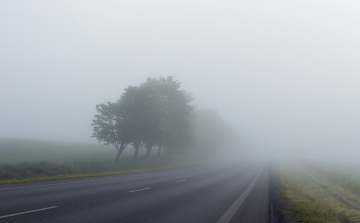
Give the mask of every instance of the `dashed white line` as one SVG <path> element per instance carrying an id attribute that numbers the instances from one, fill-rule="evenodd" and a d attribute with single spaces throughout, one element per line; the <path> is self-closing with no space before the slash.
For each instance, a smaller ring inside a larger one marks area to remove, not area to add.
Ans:
<path id="1" fill-rule="evenodd" d="M 57 208 L 59 206 L 51 206 L 53 207 L 49 207 L 40 209 L 33 210 L 22 212 L 17 213 L 13 214 L 6 215 L 2 216 L 0 216 L 0 219 L 11 217 L 19 215 L 20 215 L 36 212 L 43 211 L 45 210 Z"/>
<path id="2" fill-rule="evenodd" d="M 149 188 L 143 188 L 142 189 L 132 190 L 134 191 L 129 191 L 127 192 L 131 192 L 130 193 L 139 191 L 151 189 Z"/>
<path id="3" fill-rule="evenodd" d="M 179 182 L 177 183 L 188 181 L 186 180 L 181 180 L 176 182 Z"/>

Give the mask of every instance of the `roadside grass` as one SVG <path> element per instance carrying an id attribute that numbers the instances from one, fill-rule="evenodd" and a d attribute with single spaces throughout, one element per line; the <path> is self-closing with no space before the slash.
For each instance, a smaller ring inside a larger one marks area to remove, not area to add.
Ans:
<path id="1" fill-rule="evenodd" d="M 61 163 L 39 162 L 33 163 L 11 164 L 0 165 L 0 184 L 24 183 L 29 182 L 33 182 L 53 180 L 68 179 L 87 177 L 104 176 L 122 174 L 143 172 L 168 169 L 204 163 L 190 158 L 185 159 L 182 157 L 165 157 L 155 158 L 146 161 L 142 160 L 133 161 L 132 158 L 119 163 L 109 162 L 65 162 Z"/>
<path id="2" fill-rule="evenodd" d="M 99 144 L 73 143 L 31 140 L 11 139 L 0 139 L 0 184 L 5 184 L 31 182 L 86 177 L 102 176 L 149 171 L 179 167 L 202 163 L 204 162 L 189 156 L 181 155 L 163 155 L 157 158 L 155 149 L 153 150 L 149 160 L 144 160 L 146 149 L 140 149 L 137 160 L 133 160 L 134 149 L 129 145 L 123 152 L 118 163 L 113 162 L 117 153 L 115 148 L 111 146 L 106 146 Z"/>
<path id="3" fill-rule="evenodd" d="M 285 210 L 285 213 L 297 219 L 301 222 L 360 222 L 360 211 L 353 208 L 342 202 L 331 194 L 328 190 L 320 185 L 292 166 L 292 164 L 283 162 L 275 164 L 274 168 L 276 172 L 282 188 L 280 192 L 283 195 L 288 198 Z"/>
<path id="4" fill-rule="evenodd" d="M 347 168 L 346 163 L 340 163 L 332 162 L 335 166 L 331 168 L 329 167 L 324 167 L 318 162 L 311 161 L 307 161 L 302 163 L 303 168 L 312 173 L 328 185 L 333 188 L 339 192 L 348 199 L 356 204 L 360 206 L 360 182 L 356 177 L 355 179 L 351 177 L 353 175 L 343 172 Z M 351 172 L 359 175 L 360 169 L 352 169 Z M 336 168 L 341 168 L 343 171 L 341 172 Z M 343 164 L 345 167 L 342 167 L 341 164 Z M 348 166 L 353 165 L 352 163 Z"/>

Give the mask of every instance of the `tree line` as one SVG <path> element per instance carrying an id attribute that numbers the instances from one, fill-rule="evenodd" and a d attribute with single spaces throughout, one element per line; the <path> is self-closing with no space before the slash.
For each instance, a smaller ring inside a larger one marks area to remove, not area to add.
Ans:
<path id="1" fill-rule="evenodd" d="M 134 149 L 134 154 L 133 159 L 137 159 L 138 153 L 140 148 L 145 148 L 146 152 L 145 159 L 149 159 L 150 154 L 153 148 L 156 147 L 158 156 L 163 152 L 168 154 L 173 153 L 180 153 L 193 152 L 210 154 L 215 152 L 227 134 L 223 135 L 224 129 L 226 133 L 230 129 L 216 112 L 209 110 L 194 110 L 193 99 L 192 94 L 181 89 L 181 83 L 171 77 L 149 78 L 145 82 L 138 86 L 130 86 L 125 89 L 119 100 L 113 103 L 111 102 L 96 105 L 96 109 L 97 113 L 92 121 L 93 132 L 92 136 L 106 145 L 113 145 L 117 150 L 115 162 L 119 160 L 121 154 L 128 145 L 132 145 Z"/>

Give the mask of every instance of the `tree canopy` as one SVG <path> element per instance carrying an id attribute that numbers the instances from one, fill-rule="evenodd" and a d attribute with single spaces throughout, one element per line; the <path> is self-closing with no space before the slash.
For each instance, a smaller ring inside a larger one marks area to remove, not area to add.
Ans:
<path id="1" fill-rule="evenodd" d="M 134 159 L 136 159 L 140 148 L 145 147 L 146 151 L 145 159 L 149 158 L 151 151 L 155 146 L 158 150 L 158 155 L 163 151 L 167 153 L 184 153 L 190 151 L 202 157 L 206 157 L 214 154 L 233 137 L 233 131 L 215 111 L 206 109 L 202 109 L 194 111 L 193 98 L 192 94 L 181 89 L 181 83 L 172 77 L 162 78 L 149 78 L 143 83 L 138 86 L 128 86 L 120 97 L 117 102 L 96 105 L 96 109 L 98 113 L 92 123 L 93 129 L 93 136 L 100 142 L 113 145 L 118 151 L 115 161 L 119 160 L 120 155 L 127 145 L 130 144 L 134 147 Z"/>
<path id="2" fill-rule="evenodd" d="M 131 134 L 127 129 L 127 125 L 126 121 L 127 121 L 124 117 L 118 104 L 116 103 L 107 102 L 106 104 L 102 104 L 96 105 L 96 109 L 99 114 L 96 114 L 94 119 L 92 123 L 93 128 L 93 132 L 92 137 L 96 138 L 99 142 L 103 142 L 106 145 L 110 144 L 114 146 L 118 151 L 115 161 L 118 161 L 121 153 L 125 148 L 128 143 L 130 142 L 131 138 Z"/>
<path id="3" fill-rule="evenodd" d="M 116 103 L 110 103 L 97 105 L 96 108 L 98 113 L 95 117 L 92 124 L 94 132 L 93 135 L 98 141 L 115 146 L 118 150 L 117 162 L 121 153 L 130 142 L 135 148 L 134 159 L 142 143 L 144 144 L 147 151 L 145 159 L 149 158 L 150 153 L 153 147 L 157 145 L 159 153 L 163 149 L 170 151 L 179 153 L 190 148 L 194 140 L 194 133 L 191 128 L 191 113 L 194 107 L 191 103 L 193 99 L 190 93 L 180 90 L 181 83 L 173 79 L 173 77 L 165 78 L 149 78 L 139 86 L 129 86 Z"/>
<path id="4" fill-rule="evenodd" d="M 196 110 L 193 114 L 193 118 L 195 127 L 196 142 L 195 149 L 195 153 L 200 156 L 205 157 L 213 155 L 219 151 L 221 147 L 229 144 L 228 142 L 234 139 L 234 132 L 232 128 L 228 125 L 216 111 L 207 109 Z"/>

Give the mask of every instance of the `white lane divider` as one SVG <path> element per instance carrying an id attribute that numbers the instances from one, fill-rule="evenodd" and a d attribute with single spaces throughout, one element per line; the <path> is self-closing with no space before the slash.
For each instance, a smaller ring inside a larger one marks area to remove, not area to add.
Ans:
<path id="1" fill-rule="evenodd" d="M 263 168 L 261 168 L 258 173 L 254 179 L 246 189 L 240 196 L 225 213 L 216 223 L 226 223 L 230 222 L 232 218 L 240 207 L 243 202 L 246 198 L 254 186 L 260 175 L 260 172 L 261 174 Z"/>
<path id="2" fill-rule="evenodd" d="M 2 216 L 0 216 L 0 219 L 11 217 L 25 214 L 36 212 L 43 211 L 45 210 L 57 208 L 59 206 L 51 206 L 53 207 L 49 207 L 40 209 L 33 210 L 22 212 L 17 213 L 13 214 L 6 215 Z"/>
<path id="3" fill-rule="evenodd" d="M 135 190 L 131 191 L 127 191 L 131 193 L 134 192 L 135 192 L 151 189 L 149 188 L 144 188 Z"/>
<path id="4" fill-rule="evenodd" d="M 176 182 L 179 182 L 177 183 L 188 181 L 186 180 L 181 180 Z"/>
<path id="5" fill-rule="evenodd" d="M 200 175 L 202 176 L 198 176 L 200 177 L 204 177 L 206 175 Z"/>

